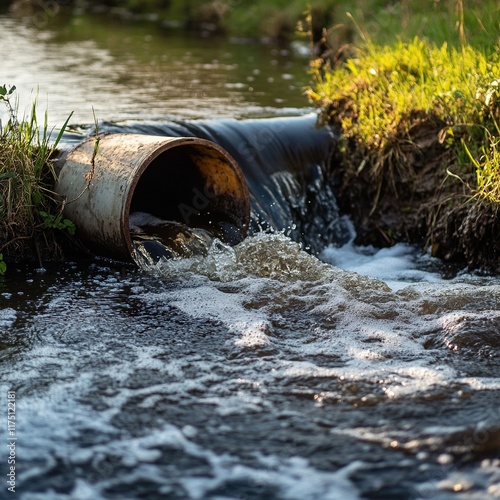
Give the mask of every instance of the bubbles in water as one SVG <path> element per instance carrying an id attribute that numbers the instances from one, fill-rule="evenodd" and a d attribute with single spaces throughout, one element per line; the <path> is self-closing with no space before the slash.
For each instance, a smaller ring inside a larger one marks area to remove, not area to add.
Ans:
<path id="1" fill-rule="evenodd" d="M 0 309 L 0 330 L 6 330 L 13 325 L 17 318 L 17 312 L 13 309 L 8 307 L 6 308 Z"/>
<path id="2" fill-rule="evenodd" d="M 417 262 L 416 249 L 409 245 L 401 243 L 388 248 L 377 249 L 373 247 L 360 247 L 351 242 L 340 247 L 329 246 L 320 254 L 320 258 L 326 262 L 344 269 L 383 280 L 394 290 L 403 288 L 410 283 L 423 282 L 438 282 L 442 279 L 438 274 L 417 268 Z"/>
<path id="3" fill-rule="evenodd" d="M 449 484 L 464 486 L 462 491 L 495 492 L 494 466 L 470 464 L 470 473 L 458 469 L 458 457 L 476 453 L 491 453 L 487 447 L 498 441 L 496 398 L 500 385 L 495 375 L 477 373 L 477 362 L 466 365 L 441 343 L 426 347 L 427 338 L 443 338 L 471 328 L 483 328 L 480 307 L 488 309 L 494 329 L 499 299 L 491 286 L 485 299 L 485 287 L 419 288 L 391 289 L 384 281 L 326 265 L 282 234 L 259 233 L 232 247 L 214 238 L 205 252 L 182 258 L 163 258 L 148 264 L 148 272 L 125 274 L 95 265 L 36 294 L 37 311 L 25 329 L 38 332 L 31 345 L 10 360 L 1 385 L 7 391 L 10 373 L 16 373 L 23 437 L 31 446 L 22 450 L 28 473 L 20 479 L 28 499 L 52 490 L 71 497 L 107 498 L 124 494 L 197 498 L 267 497 L 279 499 L 356 498 L 377 494 L 392 495 L 395 473 L 406 479 L 393 496 L 401 499 L 424 485 L 436 495 L 448 491 Z M 49 280 L 50 273 L 34 275 L 33 281 Z M 13 310 L 4 313 L 9 322 L 17 316 Z M 475 484 L 467 491 L 466 476 Z M 480 443 L 487 431 L 490 440 Z M 481 412 L 474 413 L 478 399 Z"/>
<path id="4" fill-rule="evenodd" d="M 202 228 L 190 227 L 185 224 L 175 221 L 165 221 L 145 212 L 133 212 L 129 219 L 133 250 L 132 257 L 140 268 L 147 269 L 154 267 L 158 262 L 173 259 L 181 259 L 196 256 L 206 256 L 216 238 L 214 234 Z M 220 232 L 224 231 L 227 227 L 223 226 Z"/>
<path id="5" fill-rule="evenodd" d="M 177 221 L 165 221 L 145 212 L 135 212 L 130 215 L 129 222 L 132 240 L 132 257 L 139 267 L 146 270 L 156 268 L 158 263 L 162 265 L 167 261 L 173 259 L 177 260 L 208 256 L 210 249 L 213 249 L 211 261 L 216 264 L 221 260 L 217 254 L 230 253 L 229 245 L 235 245 L 243 239 L 241 232 L 237 227 L 227 221 L 218 221 L 214 222 L 210 220 L 210 214 L 205 215 L 207 228 L 199 227 L 191 227 Z"/>

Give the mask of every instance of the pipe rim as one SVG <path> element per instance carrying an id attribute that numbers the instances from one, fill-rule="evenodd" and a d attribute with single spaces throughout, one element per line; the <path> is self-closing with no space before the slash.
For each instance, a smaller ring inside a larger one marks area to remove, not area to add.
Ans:
<path id="1" fill-rule="evenodd" d="M 130 257 L 133 251 L 132 242 L 129 226 L 130 209 L 136 188 L 144 172 L 148 169 L 152 162 L 168 150 L 182 146 L 200 146 L 217 151 L 224 159 L 230 167 L 232 172 L 235 174 L 243 192 L 244 214 L 244 219 L 241 229 L 245 238 L 247 236 L 250 220 L 250 197 L 246 179 L 241 169 L 234 158 L 223 148 L 216 143 L 206 139 L 194 137 L 176 137 L 166 139 L 147 156 L 135 173 L 131 182 L 127 190 L 125 202 L 122 206 L 122 238 L 128 253 Z M 114 135 L 129 135 L 127 134 L 102 134 L 107 136 Z M 157 139 L 162 140 L 161 135 Z"/>

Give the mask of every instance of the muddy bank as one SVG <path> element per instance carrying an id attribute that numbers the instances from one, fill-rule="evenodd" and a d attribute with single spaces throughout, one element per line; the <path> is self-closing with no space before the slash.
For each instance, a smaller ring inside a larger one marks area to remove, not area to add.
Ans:
<path id="1" fill-rule="evenodd" d="M 357 232 L 356 244 L 387 247 L 399 242 L 421 245 L 423 250 L 447 262 L 465 266 L 472 270 L 481 270 L 496 274 L 500 273 L 500 226 L 498 204 L 475 198 L 467 182 L 474 183 L 473 174 L 463 172 L 463 168 L 455 164 L 457 156 L 439 138 L 445 124 L 437 118 L 430 115 L 414 115 L 407 117 L 408 122 L 400 128 L 407 131 L 387 145 L 382 155 L 384 165 L 377 167 L 384 172 L 380 179 L 374 175 L 375 166 L 366 158 L 366 153 L 355 139 L 340 140 L 331 167 L 339 209 L 351 217 Z M 335 116 L 330 114 L 329 121 L 341 136 Z M 460 180 L 448 173 L 460 171 Z"/>
<path id="2" fill-rule="evenodd" d="M 358 235 L 356 243 L 389 246 L 398 242 L 417 244 L 445 261 L 494 273 L 499 273 L 500 244 L 498 214 L 500 203 L 500 151 L 498 142 L 500 111 L 500 83 L 497 78 L 500 68 L 500 59 L 493 46 L 484 51 L 464 43 L 458 48 L 445 44 L 439 45 L 416 37 L 413 41 L 379 45 L 368 41 L 344 61 L 337 63 L 322 59 L 311 62 L 312 86 L 306 91 L 310 101 L 321 111 L 322 119 L 338 131 L 337 155 L 332 170 L 340 209 L 352 216 Z"/>

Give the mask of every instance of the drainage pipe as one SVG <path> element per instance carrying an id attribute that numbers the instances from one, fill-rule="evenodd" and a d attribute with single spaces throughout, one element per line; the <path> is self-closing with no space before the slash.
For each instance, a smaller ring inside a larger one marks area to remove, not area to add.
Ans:
<path id="1" fill-rule="evenodd" d="M 82 142 L 60 160 L 58 181 L 55 190 L 65 201 L 64 215 L 75 223 L 78 236 L 88 248 L 102 255 L 121 260 L 131 260 L 132 250 L 132 240 L 129 227 L 129 217 L 132 212 L 146 212 L 161 219 L 180 222 L 192 227 L 206 227 L 212 224 L 230 225 L 238 230 L 244 239 L 248 229 L 250 213 L 250 204 L 247 184 L 243 174 L 236 162 L 223 148 L 208 140 L 192 137 L 162 137 L 137 134 L 118 134 L 100 134 L 97 151 L 94 156 L 96 138 L 92 137 Z"/>

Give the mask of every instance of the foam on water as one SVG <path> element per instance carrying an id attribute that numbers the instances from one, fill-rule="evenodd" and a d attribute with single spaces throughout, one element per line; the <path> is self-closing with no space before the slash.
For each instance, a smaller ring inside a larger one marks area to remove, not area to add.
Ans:
<path id="1" fill-rule="evenodd" d="M 377 249 L 370 246 L 364 247 L 356 246 L 351 242 L 341 247 L 329 246 L 319 255 L 322 260 L 338 267 L 364 275 L 375 277 L 387 283 L 394 290 L 400 289 L 412 283 L 423 282 L 437 283 L 443 281 L 438 273 L 432 272 L 417 268 L 418 260 L 431 259 L 426 256 L 417 256 L 417 250 L 413 247 L 403 243 L 397 244 L 389 248 Z"/>
<path id="2" fill-rule="evenodd" d="M 8 308 L 4 308 L 0 309 L 0 331 L 3 330 L 7 331 L 6 330 L 13 325 L 17 317 L 17 313 L 14 309 L 7 307 Z"/>
<path id="3" fill-rule="evenodd" d="M 327 264 L 306 253 L 282 234 L 259 234 L 232 248 L 215 242 L 206 256 L 159 261 L 144 273 L 125 274 L 108 269 L 85 271 L 36 295 L 37 313 L 21 328 L 38 331 L 31 344 L 10 357 L 8 370 L 1 375 L 1 391 L 17 390 L 21 460 L 28 466 L 19 472 L 19 490 L 23 499 L 99 499 L 163 495 L 168 498 L 217 499 L 242 498 L 311 499 L 358 498 L 377 490 L 378 474 L 372 460 L 380 460 L 389 471 L 402 467 L 414 482 L 400 490 L 446 492 L 449 482 L 473 483 L 461 492 L 494 492 L 496 467 L 477 467 L 463 472 L 454 462 L 459 449 L 471 454 L 485 446 L 477 441 L 478 428 L 497 440 L 498 411 L 484 407 L 476 418 L 472 402 L 500 390 L 499 378 L 487 366 L 467 358 L 476 347 L 457 342 L 461 333 L 477 334 L 476 342 L 484 348 L 483 327 L 497 325 L 500 296 L 498 285 L 463 285 L 455 280 L 450 287 L 413 287 L 403 273 L 404 287 Z M 12 294 L 1 317 L 13 331 L 19 314 Z M 407 249 L 393 249 L 392 259 L 411 259 Z M 446 475 L 434 480 L 445 460 L 447 454 L 452 458 Z M 500 348 L 491 340 L 488 349 L 497 354 Z M 451 348 L 450 335 L 459 347 Z M 404 453 L 406 462 L 393 453 Z M 49 276 L 36 277 L 41 284 Z"/>
<path id="4" fill-rule="evenodd" d="M 359 270 L 359 263 L 373 275 L 382 277 L 384 266 L 378 266 L 388 258 L 400 262 L 391 267 L 392 273 L 385 273 L 392 290 L 379 280 L 327 266 L 313 257 L 302 252 L 284 236 L 259 234 L 233 249 L 227 249 L 229 256 L 224 265 L 214 266 L 209 258 L 220 259 L 226 254 L 211 254 L 207 260 L 163 262 L 155 270 L 171 276 L 173 268 L 180 265 L 185 276 L 186 267 L 196 270 L 198 276 L 205 274 L 210 280 L 233 281 L 231 293 L 213 287 L 213 283 L 147 296 L 148 301 L 166 303 L 195 318 L 222 322 L 234 335 L 232 342 L 236 345 L 256 348 L 265 346 L 281 351 L 285 349 L 295 357 L 319 357 L 325 353 L 334 354 L 342 366 L 333 368 L 325 368 L 310 362 L 296 361 L 282 363 L 280 377 L 334 377 L 352 380 L 384 379 L 384 391 L 388 397 L 397 397 L 439 386 L 446 388 L 449 383 L 457 380 L 457 372 L 446 363 L 442 365 L 423 345 L 426 333 L 438 329 L 443 333 L 443 343 L 452 329 L 459 329 L 473 314 L 458 313 L 430 315 L 422 311 L 430 297 L 410 288 L 408 273 L 398 273 L 413 256 L 409 247 L 404 246 L 380 252 L 372 266 L 365 257 L 351 266 Z M 282 312 L 298 308 L 305 314 L 315 319 L 315 328 L 304 337 L 298 338 L 290 332 L 288 338 L 281 338 L 273 325 L 281 320 L 281 328 L 287 324 Z M 442 281 L 435 273 L 423 272 L 413 274 L 430 281 Z M 482 319 L 499 316 L 493 312 L 485 311 L 477 315 Z M 442 304 L 442 295 L 439 291 L 433 299 Z M 310 278 L 307 284 L 297 276 Z M 458 291 L 463 295 L 465 289 L 456 285 Z M 271 248 L 274 255 L 265 254 Z M 451 291 L 447 290 L 443 294 L 447 297 Z"/>

